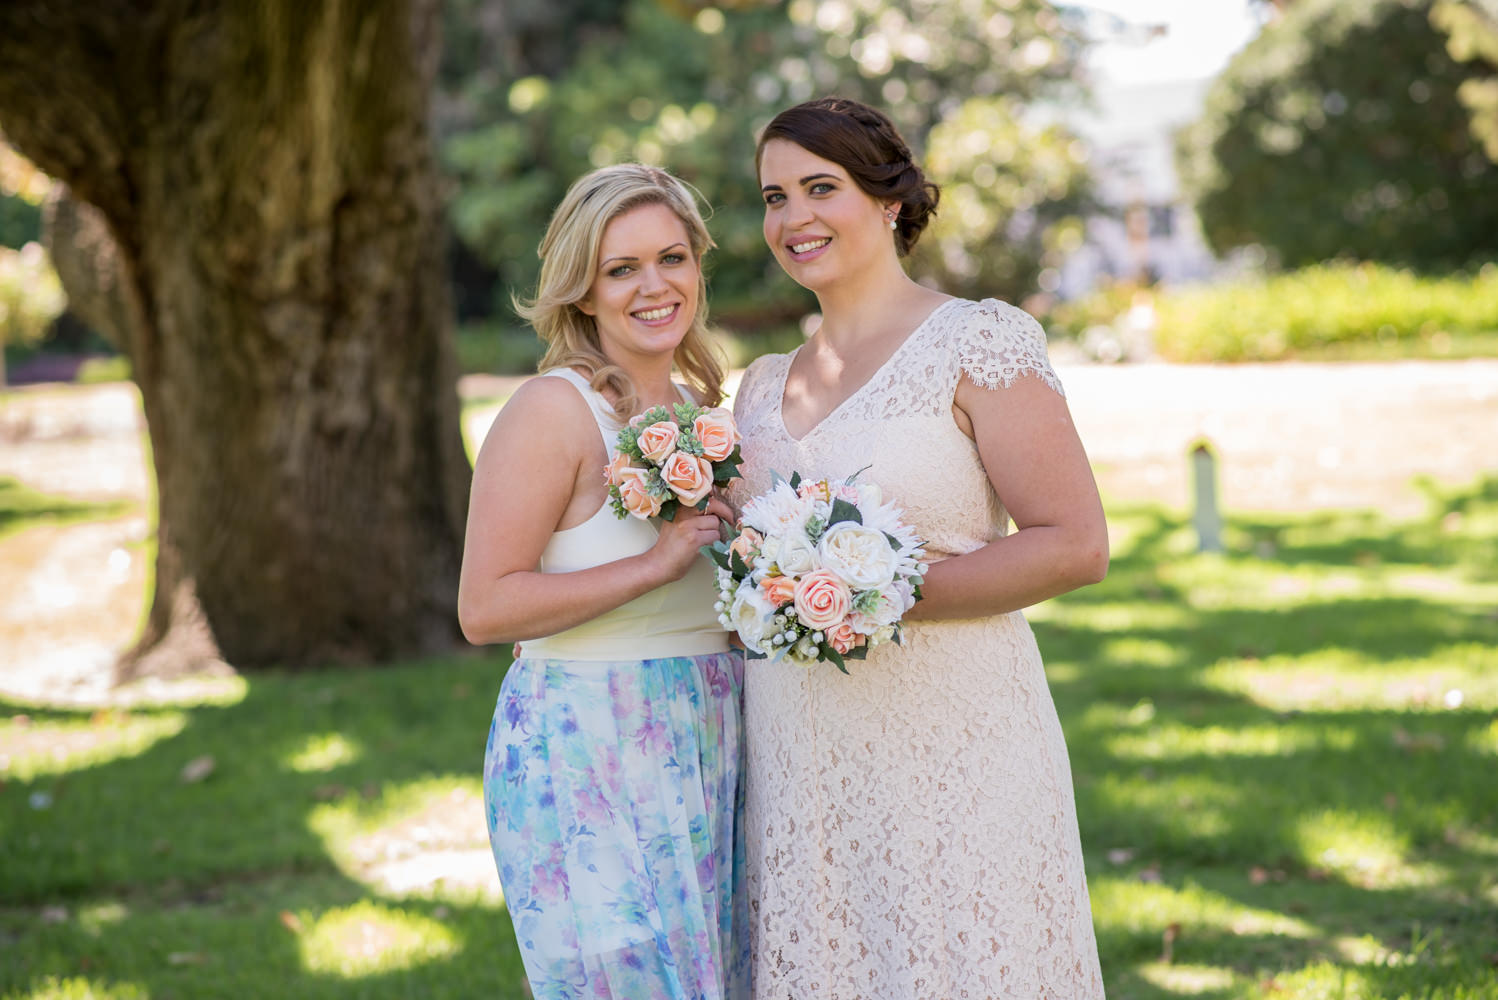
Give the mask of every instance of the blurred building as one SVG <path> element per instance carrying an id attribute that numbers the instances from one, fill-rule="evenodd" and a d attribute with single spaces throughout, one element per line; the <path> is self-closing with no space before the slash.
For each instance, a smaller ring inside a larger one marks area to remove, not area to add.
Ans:
<path id="1" fill-rule="evenodd" d="M 1181 194 L 1173 158 L 1175 131 L 1199 118 L 1210 79 L 1192 79 L 1166 82 L 1145 82 L 1098 87 L 1095 108 L 1064 110 L 1063 121 L 1088 144 L 1097 193 L 1106 210 L 1087 220 L 1085 243 L 1062 264 L 1057 292 L 1063 299 L 1084 295 L 1106 279 L 1177 284 L 1208 279 L 1222 267 L 1205 244 L 1193 207 Z"/>

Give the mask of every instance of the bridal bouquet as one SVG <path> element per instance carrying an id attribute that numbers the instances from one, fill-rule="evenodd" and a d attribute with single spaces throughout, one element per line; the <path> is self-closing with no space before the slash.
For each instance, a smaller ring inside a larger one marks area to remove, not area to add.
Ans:
<path id="1" fill-rule="evenodd" d="M 637 415 L 619 432 L 616 447 L 604 472 L 616 517 L 634 516 L 643 520 L 657 515 L 670 522 L 681 505 L 705 510 L 711 488 L 738 476 L 739 434 L 730 411 L 725 408 L 706 408 L 681 402 L 670 409 L 661 405 Z"/>
<path id="2" fill-rule="evenodd" d="M 723 627 L 736 631 L 752 658 L 788 658 L 801 665 L 827 660 L 847 674 L 845 659 L 863 659 L 871 647 L 900 638 L 900 620 L 918 598 L 925 570 L 923 541 L 901 519 L 901 510 L 883 502 L 879 486 L 849 477 L 845 482 L 804 481 L 795 473 L 788 482 L 777 475 L 771 490 L 745 503 L 735 538 L 709 547 L 718 571 L 719 600 L 716 605 Z"/>

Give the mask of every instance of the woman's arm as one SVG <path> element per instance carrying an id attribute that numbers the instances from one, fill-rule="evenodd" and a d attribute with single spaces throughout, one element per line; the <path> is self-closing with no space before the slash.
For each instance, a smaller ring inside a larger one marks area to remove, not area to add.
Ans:
<path id="1" fill-rule="evenodd" d="M 555 378 L 537 378 L 523 385 L 499 413 L 481 448 L 474 472 L 459 589 L 458 616 L 464 635 L 475 644 L 510 642 L 544 636 L 581 624 L 685 574 L 698 554 L 698 548 L 717 539 L 718 517 L 710 515 L 678 516 L 674 522 L 662 522 L 660 537 L 648 552 L 584 570 L 556 575 L 537 572 L 540 557 L 581 484 L 602 483 L 603 469 L 595 420 L 573 386 Z M 591 510 L 596 508 L 587 495 L 579 496 Z"/>
<path id="2" fill-rule="evenodd" d="M 1091 470 L 1063 397 L 1035 376 L 1018 378 L 1009 388 L 982 389 L 961 378 L 954 403 L 959 424 L 968 424 L 991 483 L 1015 524 L 1016 531 L 971 553 L 931 564 L 922 587 L 923 597 L 907 615 L 912 619 L 968 618 L 1014 611 L 1102 579 L 1108 566 L 1108 543 L 1105 519 Z"/>

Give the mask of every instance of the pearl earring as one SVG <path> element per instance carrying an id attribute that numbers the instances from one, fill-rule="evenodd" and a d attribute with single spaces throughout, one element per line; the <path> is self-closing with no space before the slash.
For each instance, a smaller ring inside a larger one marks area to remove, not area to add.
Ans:
<path id="1" fill-rule="evenodd" d="M 890 230 L 897 230 L 897 222 L 895 217 L 892 213 L 887 216 Z"/>

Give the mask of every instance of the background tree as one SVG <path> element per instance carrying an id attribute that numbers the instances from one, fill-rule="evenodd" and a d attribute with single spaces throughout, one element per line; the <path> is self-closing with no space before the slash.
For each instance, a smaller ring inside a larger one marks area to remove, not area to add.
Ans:
<path id="1" fill-rule="evenodd" d="M 508 316 L 508 294 L 534 282 L 536 236 L 568 181 L 593 166 L 631 158 L 666 165 L 696 186 L 714 207 L 711 227 L 722 249 L 711 265 L 714 316 L 738 331 L 784 323 L 811 307 L 812 299 L 782 275 L 764 249 L 753 155 L 755 135 L 776 111 L 798 101 L 834 92 L 887 107 L 920 152 L 939 122 L 964 117 L 964 147 L 941 158 L 936 180 L 969 185 L 989 174 L 979 163 L 992 149 L 995 183 L 981 192 L 985 213 L 982 226 L 953 220 L 944 245 L 960 244 L 961 254 L 922 255 L 911 262 L 915 273 L 944 281 L 950 291 L 1017 296 L 1033 288 L 1036 253 L 1057 216 L 1054 190 L 1069 199 L 1081 190 L 1086 171 L 1075 156 L 1054 162 L 1068 174 L 1059 184 L 1017 178 L 1026 158 L 1001 159 L 1018 136 L 1037 137 L 1042 129 L 1021 124 L 1030 102 L 1063 91 L 1079 92 L 1078 74 L 1084 43 L 1080 22 L 1044 0 L 977 0 L 959 5 L 907 1 L 754 3 L 711 6 L 686 0 L 632 0 L 617 21 L 589 20 L 564 67 L 515 76 L 501 68 L 475 66 L 462 94 L 471 114 L 445 143 L 445 158 L 458 184 L 452 206 L 454 228 L 468 248 L 494 271 L 494 314 Z M 964 254 L 978 265 L 964 268 L 952 264 Z M 1056 128 L 1045 133 L 1066 145 Z"/>
<path id="2" fill-rule="evenodd" d="M 1483 75 L 1465 79 L 1458 88 L 1458 96 L 1470 114 L 1472 132 L 1492 162 L 1498 163 L 1498 0 L 1440 0 L 1432 10 L 1432 22 L 1446 34 L 1448 52 L 1456 61 L 1486 66 Z"/>
<path id="3" fill-rule="evenodd" d="M 1210 90 L 1203 120 L 1183 134 L 1179 155 L 1183 184 L 1193 193 L 1208 241 L 1219 251 L 1251 243 L 1263 244 L 1290 266 L 1341 256 L 1435 268 L 1491 257 L 1498 248 L 1498 172 L 1473 136 L 1468 110 L 1457 94 L 1468 81 L 1490 77 L 1494 66 L 1477 60 L 1458 63 L 1447 49 L 1447 36 L 1432 23 L 1433 0 L 1298 0 L 1235 57 Z"/>
<path id="4" fill-rule="evenodd" d="M 142 394 L 156 473 L 159 515 L 155 596 L 144 644 L 128 661 L 156 670 L 202 662 L 204 635 L 235 666 L 365 660 L 449 647 L 457 638 L 453 612 L 468 472 L 459 434 L 443 269 L 440 188 L 429 137 L 430 94 L 438 59 L 441 11 L 437 0 L 282 0 L 204 7 L 166 0 L 66 6 L 44 0 L 11 0 L 0 7 L 0 124 L 20 151 L 99 213 L 118 298 L 117 330 Z"/>

